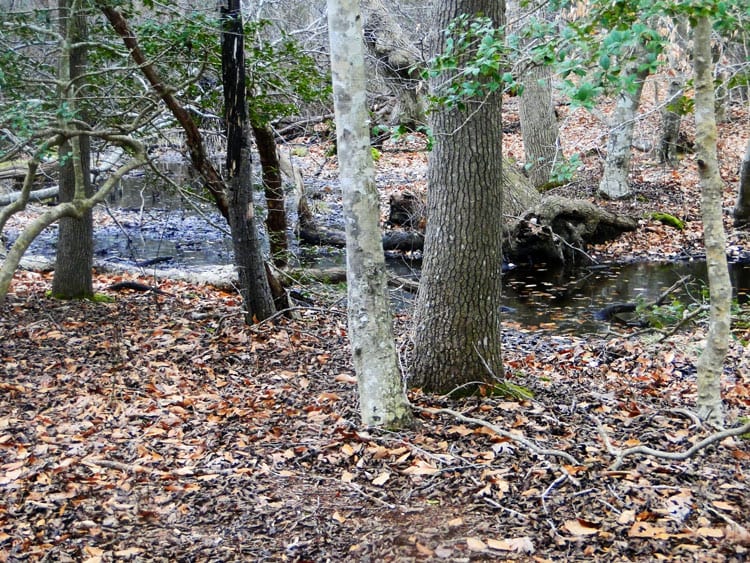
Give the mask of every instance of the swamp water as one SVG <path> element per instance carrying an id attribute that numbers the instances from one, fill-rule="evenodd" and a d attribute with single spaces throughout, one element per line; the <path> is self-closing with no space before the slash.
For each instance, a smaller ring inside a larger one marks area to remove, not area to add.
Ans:
<path id="1" fill-rule="evenodd" d="M 667 305 L 675 298 L 686 304 L 702 301 L 706 277 L 705 261 L 687 261 L 597 265 L 567 273 L 557 270 L 538 268 L 515 268 L 504 273 L 502 298 L 498 304 L 509 308 L 504 320 L 517 324 L 521 330 L 542 330 L 556 333 L 583 334 L 606 332 L 611 323 L 595 319 L 595 313 L 608 305 L 625 302 L 646 303 L 654 301 L 680 278 L 687 276 L 691 279 L 666 299 Z M 163 268 L 205 272 L 232 263 L 233 253 L 230 239 L 222 230 L 227 225 L 209 201 L 191 207 L 182 195 L 163 190 L 164 181 L 146 174 L 124 178 L 111 195 L 107 205 L 110 212 L 97 210 L 102 222 L 95 229 L 95 258 L 99 262 L 134 265 L 157 262 L 143 268 L 144 274 Z M 341 250 L 294 248 L 304 265 L 316 267 L 343 267 L 346 261 Z M 750 302 L 750 264 L 729 264 L 736 299 L 741 303 Z M 412 279 L 418 278 L 420 262 L 392 254 L 387 261 L 389 269 L 396 275 Z M 28 254 L 54 257 L 56 235 L 55 228 L 49 228 L 31 247 Z M 392 292 L 393 305 L 399 310 L 408 310 L 414 295 L 397 290 Z M 187 168 L 183 165 L 168 164 L 162 171 L 184 184 Z M 263 192 L 256 192 L 257 204 L 262 202 Z"/>

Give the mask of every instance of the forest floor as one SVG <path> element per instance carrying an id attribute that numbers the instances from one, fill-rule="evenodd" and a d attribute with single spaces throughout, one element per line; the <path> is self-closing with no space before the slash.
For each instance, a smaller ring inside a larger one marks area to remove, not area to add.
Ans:
<path id="1" fill-rule="evenodd" d="M 705 319 L 700 318 L 671 335 L 614 326 L 607 335 L 579 337 L 537 331 L 508 322 L 503 341 L 508 380 L 533 392 L 533 398 L 482 397 L 454 400 L 409 390 L 417 422 L 413 428 L 393 433 L 359 426 L 356 383 L 348 354 L 346 315 L 338 294 L 307 287 L 317 305 L 298 309 L 295 320 L 280 317 L 251 327 L 243 325 L 238 295 L 215 287 L 161 279 L 158 287 L 167 294 L 112 291 L 110 284 L 135 277 L 97 273 L 95 289 L 113 302 L 60 302 L 46 297 L 52 275 L 21 270 L 0 313 L 0 561 L 506 561 L 746 561 L 750 555 L 750 440 L 727 436 L 683 460 L 634 453 L 620 459 L 623 450 L 640 446 L 681 453 L 713 433 L 689 409 L 695 404 L 695 366 L 705 333 Z M 555 191 L 586 198 L 641 218 L 639 230 L 590 252 L 600 260 L 662 259 L 701 255 L 700 196 L 693 154 L 686 155 L 675 170 L 654 163 L 650 153 L 636 153 L 632 168 L 636 196 L 620 203 L 595 199 L 599 159 L 606 137 L 602 123 L 587 113 L 561 108 L 565 151 L 584 155 L 577 182 Z M 750 407 L 750 314 L 747 304 L 736 312 L 723 386 L 728 422 L 734 426 Z M 720 154 L 728 210 L 733 206 L 739 163 L 750 128 L 748 115 L 736 107 L 730 122 L 721 126 Z M 379 178 L 412 175 L 408 183 L 382 185 L 384 202 L 391 191 L 419 188 L 424 181 L 425 154 L 391 147 L 378 162 Z M 312 144 L 306 164 L 334 177 L 336 160 L 322 157 L 326 147 Z M 396 316 L 397 342 L 404 358 L 409 355 L 409 311 Z M 646 218 L 651 211 L 667 211 L 688 221 L 684 232 Z M 523 160 L 510 102 L 506 148 L 510 155 Z M 727 216 L 729 245 L 739 250 L 749 248 L 747 234 L 734 230 Z M 638 137 L 654 139 L 655 120 L 639 121 Z"/>

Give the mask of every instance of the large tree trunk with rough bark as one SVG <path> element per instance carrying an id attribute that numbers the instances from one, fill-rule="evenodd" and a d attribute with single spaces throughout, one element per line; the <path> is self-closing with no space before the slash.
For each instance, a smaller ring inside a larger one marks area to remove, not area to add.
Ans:
<path id="1" fill-rule="evenodd" d="M 411 412 L 405 396 L 397 357 L 387 294 L 387 280 L 379 227 L 379 203 L 369 139 L 363 35 L 358 0 L 328 0 L 328 13 L 331 61 L 337 136 L 337 146 L 346 230 L 349 334 L 354 367 L 357 375 L 362 420 L 363 424 L 399 428 L 411 422 Z"/>
<path id="2" fill-rule="evenodd" d="M 533 65 L 525 73 L 523 79 L 523 93 L 520 99 L 520 121 L 525 154 L 526 165 L 529 178 L 534 186 L 538 188 L 545 186 L 549 183 L 552 170 L 556 160 L 562 157 L 559 139 L 559 131 L 552 99 L 551 70 L 549 66 Z"/>
<path id="3" fill-rule="evenodd" d="M 465 110 L 443 107 L 432 113 L 431 122 L 435 143 L 429 161 L 428 216 L 422 277 L 416 306 L 414 326 L 414 347 L 411 366 L 412 383 L 432 392 L 469 391 L 478 382 L 488 382 L 502 375 L 500 311 L 502 256 L 502 161 L 500 157 L 502 144 L 501 95 L 494 93 L 480 101 L 467 101 Z M 452 20 L 461 14 L 480 15 L 491 18 L 497 27 L 504 25 L 504 1 L 484 0 L 440 0 L 433 7 L 433 27 L 444 30 Z M 444 48 L 445 37 L 441 39 L 440 51 Z"/>
<path id="4" fill-rule="evenodd" d="M 731 284 L 728 269 L 726 253 L 726 237 L 723 225 L 722 201 L 723 197 L 723 182 L 719 173 L 717 153 L 717 131 L 714 113 L 714 87 L 710 47 L 712 24 L 708 16 L 698 16 L 694 22 L 693 53 L 695 96 L 696 146 L 702 198 L 701 205 L 710 297 L 709 327 L 704 349 L 697 363 L 698 415 L 718 426 L 723 426 L 724 416 L 721 394 L 721 378 L 729 341 L 730 327 Z"/>
<path id="5" fill-rule="evenodd" d="M 70 216 L 62 217 L 59 222 L 55 270 L 52 286 L 52 296 L 63 299 L 81 299 L 93 296 L 92 268 L 94 247 L 92 210 L 88 208 L 80 217 Z M 81 78 L 86 71 L 87 57 L 85 42 L 87 35 L 86 15 L 69 0 L 58 0 L 61 35 L 68 38 L 72 45 L 71 49 L 63 49 L 60 65 L 60 80 L 63 90 L 62 98 L 68 105 L 68 111 L 78 108 L 79 119 L 85 120 L 86 113 L 80 102 L 86 94 Z M 76 199 L 89 198 L 93 193 L 90 169 L 90 138 L 85 134 L 70 139 L 59 148 L 60 173 L 58 198 L 60 202 L 70 202 Z M 76 158 L 71 148 L 73 143 L 77 144 Z"/>
<path id="6" fill-rule="evenodd" d="M 244 36 L 239 0 L 228 0 L 226 8 L 222 7 L 224 26 L 222 37 L 222 71 L 227 129 L 227 168 L 229 195 L 228 201 L 229 221 L 241 294 L 245 308 L 245 321 L 250 324 L 269 318 L 275 311 L 274 302 L 266 276 L 266 271 L 253 211 L 251 158 L 248 143 L 248 128 L 245 75 Z"/>
<path id="7" fill-rule="evenodd" d="M 750 223 L 750 142 L 749 140 L 741 166 L 737 201 L 733 212 L 735 225 L 739 227 L 747 227 Z"/>

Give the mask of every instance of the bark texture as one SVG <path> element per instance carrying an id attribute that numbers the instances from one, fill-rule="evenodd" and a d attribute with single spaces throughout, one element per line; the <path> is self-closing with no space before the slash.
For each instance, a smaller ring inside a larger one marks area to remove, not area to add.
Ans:
<path id="1" fill-rule="evenodd" d="M 602 179 L 599 186 L 600 195 L 612 199 L 619 199 L 629 196 L 631 191 L 628 181 L 629 170 L 632 151 L 631 148 L 637 110 L 640 102 L 644 82 L 649 73 L 645 71 L 638 73 L 634 69 L 632 72 L 637 74 L 634 92 L 622 91 L 617 97 L 616 106 L 611 119 L 611 127 L 607 144 L 607 152 Z"/>
<path id="2" fill-rule="evenodd" d="M 420 90 L 423 83 L 419 70 L 424 66 L 413 44 L 394 15 L 393 10 L 386 7 L 382 0 L 363 0 L 364 20 L 364 35 L 366 45 L 375 62 L 375 70 L 382 77 L 397 100 L 389 120 L 391 125 L 401 124 L 413 129 L 424 122 L 425 106 Z"/>
<path id="3" fill-rule="evenodd" d="M 502 157 L 501 96 L 493 94 L 481 101 L 468 102 L 466 110 L 441 108 L 431 114 L 431 124 L 435 142 L 429 161 L 428 215 L 422 276 L 415 314 L 413 359 L 411 366 L 412 382 L 431 392 L 449 392 L 461 386 L 467 392 L 474 382 L 486 382 L 502 375 L 500 312 L 502 253 Z M 491 0 L 440 0 L 433 7 L 433 28 L 444 29 L 459 14 L 482 15 L 492 18 L 498 27 L 504 24 L 504 3 Z"/>
<path id="4" fill-rule="evenodd" d="M 710 297 L 709 327 L 704 349 L 697 363 L 698 415 L 718 426 L 723 426 L 724 416 L 720 386 L 730 333 L 731 286 L 726 257 L 726 237 L 723 226 L 722 207 L 723 182 L 719 174 L 717 154 L 717 130 L 714 112 L 714 90 L 710 42 L 712 25 L 708 16 L 699 16 L 694 23 L 693 54 L 695 92 L 695 112 L 697 160 L 700 178 L 702 202 L 702 215 Z"/>
<path id="5" fill-rule="evenodd" d="M 735 225 L 739 227 L 747 227 L 750 223 L 750 142 L 749 140 L 746 150 L 740 169 L 740 176 L 737 201 L 733 212 Z"/>
<path id="6" fill-rule="evenodd" d="M 266 271 L 255 221 L 251 196 L 252 190 L 251 156 L 248 144 L 248 127 L 245 77 L 244 34 L 240 9 L 240 0 L 229 0 L 227 9 L 222 8 L 224 27 L 222 38 L 222 73 L 225 103 L 225 117 L 227 125 L 227 172 L 229 180 L 228 198 L 229 220 L 241 295 L 245 308 L 245 319 L 248 325 L 268 318 L 275 313 L 274 302 L 266 276 Z"/>
<path id="7" fill-rule="evenodd" d="M 548 184 L 555 161 L 561 154 L 559 139 L 559 131 L 552 100 L 551 71 L 549 66 L 534 65 L 526 71 L 523 80 L 524 89 L 520 101 L 520 121 L 526 160 L 529 178 L 534 186 L 538 188 Z"/>
<path id="8" fill-rule="evenodd" d="M 92 268 L 94 250 L 92 209 L 82 211 L 80 217 L 70 216 L 62 217 L 59 222 L 55 269 L 52 286 L 52 295 L 62 299 L 81 299 L 93 296 Z M 71 109 L 77 110 L 79 120 L 86 121 L 86 113 L 79 102 L 86 95 L 81 79 L 86 70 L 87 58 L 85 43 L 87 32 L 86 16 L 68 0 L 58 0 L 61 34 L 69 44 L 63 48 L 60 63 L 60 79 L 64 89 L 60 96 Z M 59 201 L 66 202 L 90 197 L 93 193 L 90 166 L 90 139 L 88 135 L 79 135 L 71 138 L 60 147 L 58 152 L 60 156 Z"/>
<path id="9" fill-rule="evenodd" d="M 287 226 L 282 175 L 273 131 L 268 123 L 262 124 L 252 123 L 252 129 L 260 159 L 267 209 L 266 226 L 268 234 L 272 259 L 275 265 L 281 267 L 286 265 L 288 259 Z"/>
<path id="10" fill-rule="evenodd" d="M 682 95 L 683 87 L 683 82 L 682 77 L 678 75 L 671 78 L 668 91 L 667 102 L 661 113 L 661 137 L 659 147 L 659 158 L 660 162 L 674 167 L 677 163 L 678 143 L 681 121 L 681 113 L 672 110 L 669 106 L 676 101 L 678 97 Z"/>
<path id="11" fill-rule="evenodd" d="M 405 396 L 397 357 L 387 294 L 387 279 L 379 223 L 379 203 L 369 138 L 363 35 L 358 0 L 328 0 L 328 16 L 338 155 L 346 232 L 349 336 L 354 366 L 357 375 L 362 421 L 365 425 L 400 427 L 411 422 L 411 412 Z"/>

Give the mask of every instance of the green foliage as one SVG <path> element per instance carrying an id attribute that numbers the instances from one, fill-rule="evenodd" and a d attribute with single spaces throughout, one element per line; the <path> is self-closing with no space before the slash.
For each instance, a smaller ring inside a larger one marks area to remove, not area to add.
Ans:
<path id="1" fill-rule="evenodd" d="M 519 401 L 530 400 L 534 398 L 534 393 L 526 387 L 506 381 L 502 381 L 492 385 L 482 386 L 480 389 L 480 395 L 487 396 L 501 397 Z"/>
<path id="2" fill-rule="evenodd" d="M 571 182 L 575 177 L 576 172 L 583 166 L 580 155 L 576 153 L 566 160 L 566 159 L 556 160 L 551 169 L 549 182 L 559 185 Z"/>
<path id="3" fill-rule="evenodd" d="M 445 78 L 444 84 L 433 92 L 429 99 L 434 106 L 443 106 L 465 110 L 468 102 L 480 100 L 495 92 L 502 90 L 509 80 L 512 85 L 512 75 L 506 71 L 507 61 L 503 27 L 496 27 L 490 18 L 482 17 L 473 17 L 463 14 L 452 21 L 445 31 L 445 36 L 443 52 L 430 61 L 424 74 L 425 78 Z"/>
<path id="4" fill-rule="evenodd" d="M 672 112 L 678 114 L 682 116 L 688 115 L 694 111 L 694 98 L 683 95 L 683 96 L 678 97 L 667 105 L 667 109 Z"/>
<path id="5" fill-rule="evenodd" d="M 408 128 L 403 125 L 399 125 L 390 127 L 391 134 L 391 138 L 396 142 L 404 139 L 408 141 L 414 141 L 413 133 L 420 133 L 426 136 L 426 150 L 431 151 L 434 144 L 434 138 L 431 129 L 426 126 L 419 126 L 414 130 Z"/>
<path id="6" fill-rule="evenodd" d="M 699 305 L 695 304 L 689 305 L 675 297 L 670 303 L 659 306 L 653 306 L 645 308 L 641 305 L 636 309 L 637 316 L 644 319 L 650 327 L 660 329 L 675 325 L 683 319 L 685 315 Z"/>
<path id="7" fill-rule="evenodd" d="M 560 78 L 561 88 L 570 99 L 573 106 L 592 108 L 598 97 L 609 92 L 632 91 L 636 88 L 639 74 L 652 73 L 659 67 L 659 56 L 665 47 L 665 38 L 648 24 L 657 12 L 653 3 L 616 1 L 612 3 L 594 2 L 586 17 L 561 24 L 544 20 L 533 21 L 519 30 L 519 37 L 513 39 L 511 44 L 520 46 L 527 43 L 534 44 L 531 55 L 535 63 L 551 65 Z M 551 9 L 566 9 L 572 6 L 570 2 L 553 2 Z"/>

